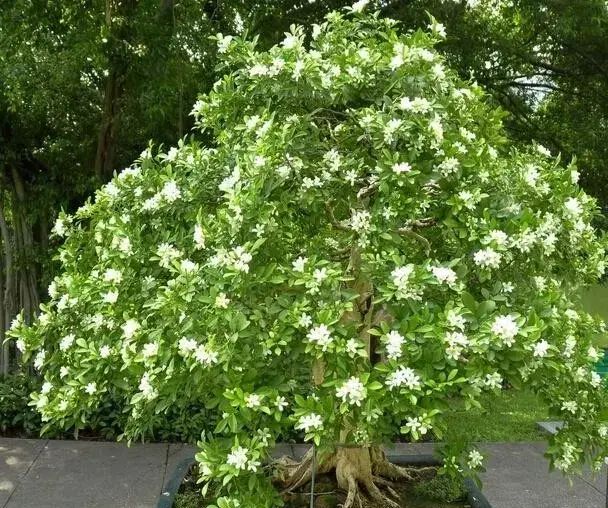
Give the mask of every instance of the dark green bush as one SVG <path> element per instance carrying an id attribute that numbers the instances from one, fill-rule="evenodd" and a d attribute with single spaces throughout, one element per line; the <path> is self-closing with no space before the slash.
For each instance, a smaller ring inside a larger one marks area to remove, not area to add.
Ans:
<path id="1" fill-rule="evenodd" d="M 42 424 L 40 416 L 33 407 L 28 405 L 30 399 L 29 394 L 35 390 L 39 390 L 40 386 L 40 380 L 36 377 L 27 375 L 22 373 L 0 376 L 0 431 L 2 434 L 22 436 L 23 435 L 31 436 L 38 435 Z"/>

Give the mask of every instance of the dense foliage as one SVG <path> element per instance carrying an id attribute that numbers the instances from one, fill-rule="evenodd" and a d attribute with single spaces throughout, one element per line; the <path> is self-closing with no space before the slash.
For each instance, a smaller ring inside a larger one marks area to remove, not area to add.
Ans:
<path id="1" fill-rule="evenodd" d="M 605 266 L 604 244 L 590 224 L 596 213 L 595 201 L 579 189 L 574 164 L 565 168 L 541 145 L 516 151 L 505 140 L 498 111 L 489 107 L 482 89 L 459 80 L 432 46 L 444 38 L 444 27 L 432 19 L 427 31 L 398 32 L 390 19 L 358 14 L 365 2 L 356 3 L 351 17 L 335 13 L 309 31 L 293 26 L 280 45 L 258 52 L 254 43 L 238 37 L 217 35 L 225 75 L 193 108 L 198 128 L 213 140 L 212 148 L 185 141 L 165 152 L 148 149 L 73 215 L 61 215 L 52 231 L 66 242 L 59 252 L 64 271 L 49 287 L 50 300 L 32 327 L 18 320 L 11 331 L 24 355 L 44 375 L 44 383 L 33 399 L 44 419 L 69 427 L 81 425 L 108 396 L 127 408 L 126 436 L 134 438 L 147 430 L 156 416 L 171 408 L 178 411 L 203 404 L 220 416 L 215 432 L 202 437 L 199 459 L 204 483 L 223 498 L 221 506 L 273 506 L 278 500 L 260 464 L 275 441 L 295 429 L 327 451 L 339 442 L 364 447 L 393 439 L 397 431 L 414 441 L 431 432 L 441 439 L 446 429 L 442 415 L 448 400 L 457 397 L 474 406 L 482 392 L 500 389 L 506 380 L 517 388 L 523 384 L 544 396 L 567 426 L 554 437 L 547 453 L 555 467 L 568 472 L 585 460 L 598 468 L 607 452 L 606 393 L 592 367 L 598 356 L 590 341 L 603 328 L 571 301 L 573 290 L 602 276 Z M 447 468 L 470 474 L 482 464 L 479 452 L 453 445 L 445 450 Z"/>
<path id="2" fill-rule="evenodd" d="M 352 3 L 348 0 L 327 0 L 320 2 L 281 0 L 160 0 L 69 0 L 60 2 L 17 0 L 5 3 L 0 11 L 0 240 L 0 294 L 0 339 L 17 312 L 23 308 L 27 322 L 37 311 L 39 302 L 47 299 L 45 289 L 57 266 L 52 262 L 56 244 L 48 241 L 48 230 L 61 209 L 74 211 L 95 189 L 136 157 L 150 140 L 170 146 L 192 129 L 192 117 L 186 114 L 197 93 L 208 91 L 217 77 L 215 70 L 216 48 L 209 38 L 219 31 L 232 34 L 258 33 L 260 47 L 266 48 L 279 41 L 292 22 L 313 25 L 328 11 Z M 526 143 L 537 140 L 568 161 L 575 155 L 579 158 L 582 186 L 605 207 L 607 149 L 602 136 L 608 115 L 608 75 L 603 60 L 608 47 L 608 9 L 604 0 L 575 0 L 567 2 L 527 0 L 384 0 L 376 2 L 378 8 L 410 29 L 426 25 L 427 10 L 448 27 L 448 37 L 438 46 L 452 68 L 466 79 L 472 76 L 508 114 L 505 124 L 509 138 Z M 16 367 L 18 355 L 7 344 L 0 349 L 0 373 Z"/>

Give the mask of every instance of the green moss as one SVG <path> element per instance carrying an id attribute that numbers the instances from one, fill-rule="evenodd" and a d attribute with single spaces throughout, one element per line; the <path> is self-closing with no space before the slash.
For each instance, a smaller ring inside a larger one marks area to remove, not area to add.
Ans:
<path id="1" fill-rule="evenodd" d="M 426 498 L 430 500 L 451 503 L 463 499 L 466 495 L 462 478 L 455 478 L 448 475 L 439 475 L 434 478 L 416 485 L 413 490 L 414 494 L 419 497 Z"/>

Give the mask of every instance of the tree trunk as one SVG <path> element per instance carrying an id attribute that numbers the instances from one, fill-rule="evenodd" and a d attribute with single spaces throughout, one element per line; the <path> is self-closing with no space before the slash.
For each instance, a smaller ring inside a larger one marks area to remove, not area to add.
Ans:
<path id="1" fill-rule="evenodd" d="M 114 160 L 117 120 L 119 109 L 118 103 L 122 95 L 122 87 L 120 83 L 121 78 L 116 69 L 111 69 L 106 84 L 104 99 L 103 113 L 98 138 L 97 150 L 95 162 L 95 173 L 98 179 L 103 182 L 110 180 L 114 167 Z"/>
<path id="2" fill-rule="evenodd" d="M 0 234 L 4 251 L 3 283 L 2 308 L 0 309 L 2 326 L 1 335 L 3 340 L 6 336 L 6 332 L 15 314 L 17 306 L 16 301 L 15 280 L 13 260 L 13 249 L 12 240 L 6 220 L 4 210 L 4 195 L 0 193 Z M 10 344 L 8 343 L 2 346 L 3 351 L 2 366 L 4 373 L 8 373 L 10 366 Z"/>
<path id="3" fill-rule="evenodd" d="M 137 0 L 106 0 L 105 21 L 108 31 L 109 71 L 105 87 L 103 107 L 95 160 L 95 174 L 100 181 L 105 182 L 111 179 L 115 167 L 114 162 L 118 125 L 122 100 L 125 92 L 125 83 L 130 64 L 128 44 L 133 35 L 129 22 L 135 11 L 137 4 Z M 122 19 L 119 25 L 113 22 L 114 17 Z"/>

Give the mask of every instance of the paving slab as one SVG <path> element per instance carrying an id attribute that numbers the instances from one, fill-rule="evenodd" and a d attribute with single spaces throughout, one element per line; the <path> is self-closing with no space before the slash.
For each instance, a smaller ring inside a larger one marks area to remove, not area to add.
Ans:
<path id="1" fill-rule="evenodd" d="M 542 422 L 537 422 L 537 426 L 543 431 L 549 434 L 555 434 L 563 427 L 564 423 L 563 421 L 540 421 Z"/>
<path id="2" fill-rule="evenodd" d="M 559 472 L 549 472 L 547 459 L 543 456 L 546 448 L 546 443 L 539 442 L 529 443 L 497 443 L 480 445 L 480 450 L 487 452 L 486 473 L 482 474 L 483 487 L 482 491 L 493 508 L 602 508 L 606 506 L 606 471 L 594 478 L 590 474 L 572 477 L 572 484 Z"/>
<path id="3" fill-rule="evenodd" d="M 19 439 L 0 438 L 0 507 L 4 507 L 16 489 L 18 484 L 27 473 L 47 442 L 47 440 Z"/>
<path id="4" fill-rule="evenodd" d="M 159 444 L 133 445 L 129 447 L 121 443 L 74 441 L 48 441 L 43 447 L 38 457 L 21 479 L 3 508 L 154 508 L 162 488 L 169 455 L 169 444 Z"/>

